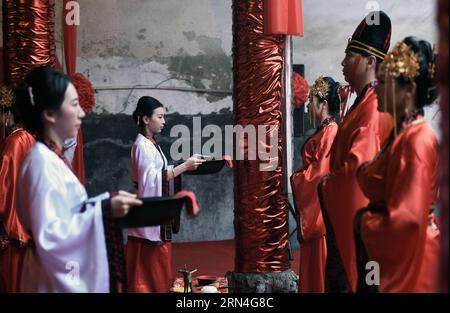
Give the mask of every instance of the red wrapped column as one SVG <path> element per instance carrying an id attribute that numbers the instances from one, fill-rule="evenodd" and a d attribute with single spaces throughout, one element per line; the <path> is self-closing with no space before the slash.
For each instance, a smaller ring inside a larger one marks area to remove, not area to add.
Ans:
<path id="1" fill-rule="evenodd" d="M 56 54 L 54 33 L 55 17 L 55 4 L 54 0 L 3 0 L 3 36 L 5 79 L 7 84 L 11 85 L 15 85 L 22 80 L 31 69 L 39 65 L 43 65 L 54 66 L 56 61 Z"/>
<path id="2" fill-rule="evenodd" d="M 261 160 L 249 160 L 247 153 L 254 148 L 257 152 L 257 147 L 248 147 L 249 139 L 243 145 L 237 142 L 238 148 L 244 148 L 246 160 L 236 161 L 235 172 L 235 228 L 236 238 L 235 273 L 229 273 L 228 277 L 231 288 L 234 292 L 295 292 L 297 287 L 296 276 L 290 269 L 290 262 L 288 256 L 288 219 L 287 196 L 282 185 L 282 152 L 283 140 L 282 113 L 284 49 L 285 36 L 264 36 L 264 0 L 233 0 L 233 6 L 234 116 L 235 125 L 252 126 L 257 130 L 259 125 L 277 127 L 278 137 L 277 148 L 279 161 L 272 171 L 261 171 L 260 164 L 265 162 Z M 269 152 L 270 134 L 269 127 L 263 138 L 258 138 L 257 142 L 265 142 Z M 276 285 L 273 280 L 278 280 Z M 278 283 L 279 289 L 275 289 Z"/>

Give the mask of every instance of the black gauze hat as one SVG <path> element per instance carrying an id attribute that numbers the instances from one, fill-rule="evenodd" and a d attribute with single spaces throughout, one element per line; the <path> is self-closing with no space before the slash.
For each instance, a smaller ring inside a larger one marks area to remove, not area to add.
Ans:
<path id="1" fill-rule="evenodd" d="M 386 55 L 389 50 L 391 37 L 392 27 L 390 18 L 384 11 L 373 11 L 359 24 L 348 44 L 347 50 L 355 52 L 365 56 L 374 56 L 381 61 L 383 61 Z"/>

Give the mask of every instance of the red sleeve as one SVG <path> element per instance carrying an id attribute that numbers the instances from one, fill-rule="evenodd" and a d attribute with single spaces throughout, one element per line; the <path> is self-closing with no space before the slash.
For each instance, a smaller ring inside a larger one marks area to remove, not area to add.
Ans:
<path id="1" fill-rule="evenodd" d="M 20 224 L 15 204 L 15 197 L 17 192 L 17 188 L 16 184 L 20 169 L 21 162 L 26 154 L 29 150 L 34 142 L 26 140 L 22 140 L 22 137 L 17 137 L 5 143 L 4 149 L 1 156 L 0 181 L 0 216 L 3 221 L 6 230 L 9 236 L 23 241 L 27 241 L 29 237 Z"/>
<path id="2" fill-rule="evenodd" d="M 6 213 L 13 204 L 13 195 L 11 195 L 10 191 L 13 184 L 14 172 L 14 163 L 12 159 L 7 155 L 2 154 L 1 158 L 0 169 L 0 220 L 4 221 Z"/>

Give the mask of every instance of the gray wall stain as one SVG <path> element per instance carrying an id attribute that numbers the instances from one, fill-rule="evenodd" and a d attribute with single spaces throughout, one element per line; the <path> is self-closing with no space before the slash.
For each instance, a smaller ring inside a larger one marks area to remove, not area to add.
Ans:
<path id="1" fill-rule="evenodd" d="M 82 53 L 89 57 L 97 57 L 107 58 L 117 56 L 124 57 L 128 57 L 135 58 L 135 56 L 132 52 L 130 48 L 131 44 L 130 40 L 126 36 L 123 35 L 112 38 L 107 38 L 103 40 L 86 42 L 82 41 L 81 49 Z"/>
<path id="2" fill-rule="evenodd" d="M 184 79 L 190 85 L 195 88 L 204 89 L 222 90 L 227 91 L 231 90 L 232 82 L 232 59 L 224 54 L 210 55 L 212 54 L 204 54 L 193 56 L 184 54 L 166 59 L 166 58 L 161 59 L 162 63 L 168 63 L 168 68 L 172 77 Z M 215 102 L 227 97 L 227 95 L 215 95 L 211 94 L 206 96 L 206 99 L 210 102 Z"/>
<path id="3" fill-rule="evenodd" d="M 225 54 L 222 47 L 222 42 L 220 38 L 215 38 L 204 36 L 200 36 L 196 38 L 197 42 L 201 51 L 202 51 L 206 54 L 216 55 L 220 55 Z"/>
<path id="4" fill-rule="evenodd" d="M 191 31 L 186 31 L 188 32 L 183 32 L 183 34 L 186 38 L 187 40 L 191 42 L 192 41 L 196 38 L 196 36 L 195 32 Z"/>

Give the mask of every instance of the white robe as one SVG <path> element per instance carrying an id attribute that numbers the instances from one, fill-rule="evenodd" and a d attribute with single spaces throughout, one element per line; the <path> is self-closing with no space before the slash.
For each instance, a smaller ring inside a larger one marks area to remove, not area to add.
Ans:
<path id="1" fill-rule="evenodd" d="M 35 248 L 28 248 L 25 257 L 21 280 L 21 292 L 109 292 L 109 274 L 102 215 L 101 200 L 109 198 L 108 192 L 95 198 L 89 199 L 84 187 L 73 173 L 59 157 L 45 145 L 37 142 L 22 163 L 18 183 L 19 193 L 17 199 L 18 211 L 20 219 L 25 228 L 32 234 Z M 86 202 L 86 209 L 83 213 L 79 211 Z"/>
<path id="2" fill-rule="evenodd" d="M 156 147 L 151 141 L 141 134 L 138 135 L 132 148 L 131 155 L 132 180 L 138 184 L 138 188 L 137 197 L 158 197 L 162 196 L 162 171 L 166 168 L 170 169 L 172 166 L 166 167 L 167 160 L 161 150 L 161 154 Z M 146 239 L 152 241 L 161 241 L 160 226 L 151 226 L 153 227 L 131 228 L 128 230 L 128 234 L 134 237 Z"/>

